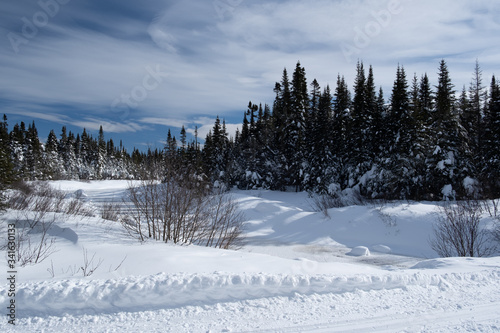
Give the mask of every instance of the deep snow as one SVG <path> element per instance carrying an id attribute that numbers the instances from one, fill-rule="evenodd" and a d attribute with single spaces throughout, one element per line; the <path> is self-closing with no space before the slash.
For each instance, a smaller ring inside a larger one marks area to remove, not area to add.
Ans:
<path id="1" fill-rule="evenodd" d="M 500 332 L 500 258 L 438 258 L 427 244 L 438 213 L 437 204 L 400 202 L 380 205 L 353 206 L 328 210 L 329 217 L 313 211 L 312 202 L 305 193 L 285 193 L 266 191 L 233 191 L 231 195 L 238 200 L 246 218 L 246 245 L 237 251 L 149 242 L 141 244 L 126 234 L 118 223 L 99 219 L 99 211 L 104 201 L 120 202 L 127 185 L 125 181 L 78 182 L 60 181 L 51 184 L 71 195 L 80 189 L 87 203 L 95 211 L 96 217 L 76 218 L 58 214 L 51 235 L 56 237 L 57 252 L 40 264 L 17 269 L 16 302 L 16 328 L 8 324 L 7 320 L 0 321 L 0 331 L 6 332 L 206 332 Z M 84 277 L 81 271 L 84 251 L 102 263 L 91 276 Z M 5 313 L 9 300 L 7 283 L 0 286 L 0 304 Z M 6 256 L 0 257 L 1 279 L 7 280 Z M 15 218 L 15 213 L 10 211 L 1 217 L 6 220 Z M 485 217 L 486 224 L 493 221 Z"/>

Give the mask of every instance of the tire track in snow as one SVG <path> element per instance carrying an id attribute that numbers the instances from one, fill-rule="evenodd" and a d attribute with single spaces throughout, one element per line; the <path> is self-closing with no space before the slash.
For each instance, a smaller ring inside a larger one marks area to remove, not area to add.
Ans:
<path id="1" fill-rule="evenodd" d="M 319 323 L 308 325 L 301 325 L 270 329 L 245 331 L 239 333 L 273 333 L 284 332 L 291 333 L 295 332 L 308 333 L 333 333 L 337 332 L 348 333 L 368 332 L 379 333 L 408 332 L 448 332 L 452 331 L 457 332 L 462 328 L 465 321 L 469 321 L 485 323 L 491 322 L 493 327 L 491 331 L 492 333 L 496 324 L 500 322 L 498 310 L 500 307 L 500 302 L 493 302 L 484 304 L 477 304 L 472 307 L 448 312 L 432 310 L 417 314 L 396 314 L 388 312 L 368 318 L 352 318 L 345 320 L 340 320 L 328 323 Z M 483 332 L 487 332 L 491 330 L 480 330 Z"/>

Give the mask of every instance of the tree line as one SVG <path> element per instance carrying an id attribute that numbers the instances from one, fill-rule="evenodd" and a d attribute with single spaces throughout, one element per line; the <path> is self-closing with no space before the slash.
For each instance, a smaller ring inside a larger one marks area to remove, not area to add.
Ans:
<path id="1" fill-rule="evenodd" d="M 35 125 L 15 124 L 9 133 L 6 115 L 0 126 L 0 176 L 3 188 L 14 179 L 161 179 L 175 170 L 183 178 L 195 177 L 213 185 L 249 189 L 259 188 L 286 191 L 304 191 L 335 196 L 345 190 L 357 191 L 363 197 L 384 199 L 435 200 L 475 197 L 485 198 L 500 197 L 500 88 L 494 75 L 488 88 L 483 85 L 482 71 L 477 61 L 470 85 L 457 93 L 451 79 L 447 64 L 443 59 L 438 66 L 438 83 L 433 86 L 426 74 L 408 79 L 404 67 L 398 64 L 390 98 L 386 101 L 382 88 L 376 88 L 372 65 L 366 70 L 363 62 L 358 62 L 352 91 L 343 76 L 338 75 L 335 89 L 320 86 L 315 78 L 308 85 L 305 68 L 298 62 L 290 79 L 285 67 L 281 80 L 274 87 L 275 98 L 272 106 L 250 103 L 244 113 L 241 129 L 231 138 L 223 121 L 218 116 L 202 147 L 197 136 L 188 143 L 184 126 L 178 140 L 168 131 L 164 149 L 127 152 L 121 143 L 116 146 L 112 139 L 105 141 L 102 126 L 96 139 L 85 131 L 75 135 L 63 127 L 59 137 L 51 130 L 45 143 L 40 142 Z"/>
<path id="2" fill-rule="evenodd" d="M 334 92 L 327 86 L 322 89 L 315 79 L 308 85 L 305 70 L 298 62 L 290 81 L 286 67 L 274 90 L 276 95 L 272 107 L 249 103 L 242 126 L 233 139 L 228 139 L 224 127 L 217 118 L 212 131 L 208 134 L 203 152 L 206 171 L 213 180 L 242 188 L 267 188 L 275 190 L 292 190 L 334 195 L 349 188 L 368 198 L 391 199 L 434 200 L 476 197 L 500 197 L 500 89 L 494 75 L 488 90 L 483 84 L 482 71 L 477 61 L 470 85 L 457 93 L 451 79 L 446 60 L 439 62 L 437 85 L 432 86 L 427 74 L 415 75 L 409 82 L 403 65 L 398 65 L 389 101 L 385 100 L 382 88 L 376 89 L 372 65 L 366 70 L 363 62 L 358 62 L 352 93 L 343 75 L 338 77 Z"/>

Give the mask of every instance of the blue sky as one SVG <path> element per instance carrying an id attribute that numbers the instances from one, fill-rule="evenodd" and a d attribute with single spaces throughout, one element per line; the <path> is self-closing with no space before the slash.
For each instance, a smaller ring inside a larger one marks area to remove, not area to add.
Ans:
<path id="1" fill-rule="evenodd" d="M 427 72 L 435 85 L 439 60 L 446 59 L 457 91 L 470 83 L 476 59 L 480 62 L 486 87 L 500 64 L 500 1 L 436 0 L 353 0 L 349 1 L 325 0 L 184 0 L 180 1 L 158 0 L 135 1 L 125 0 L 43 0 L 37 1 L 1 0 L 0 8 L 0 112 L 8 114 L 10 126 L 19 121 L 35 121 L 42 140 L 52 128 L 59 134 L 62 125 L 78 134 L 85 128 L 94 134 L 102 124 L 107 138 L 122 139 L 127 148 L 161 147 L 169 127 L 177 136 L 182 124 L 191 134 L 198 125 L 200 137 L 204 137 L 218 115 L 225 119 L 231 132 L 239 125 L 249 100 L 255 103 L 272 103 L 274 83 L 280 80 L 284 66 L 292 72 L 298 60 L 305 67 L 309 83 L 315 77 L 323 88 L 327 83 L 334 89 L 337 75 L 344 75 L 352 88 L 357 58 L 367 65 L 373 65 L 376 85 L 384 87 L 385 97 L 389 98 L 398 63 L 403 65 L 409 77 Z"/>

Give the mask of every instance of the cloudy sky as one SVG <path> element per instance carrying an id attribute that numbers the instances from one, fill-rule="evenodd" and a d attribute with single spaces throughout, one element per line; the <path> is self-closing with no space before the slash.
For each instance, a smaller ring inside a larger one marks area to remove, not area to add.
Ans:
<path id="1" fill-rule="evenodd" d="M 1 0 L 0 8 L 0 112 L 7 114 L 11 126 L 18 121 L 35 122 L 43 140 L 52 128 L 59 134 L 62 125 L 79 134 L 84 127 L 94 133 L 102 124 L 107 138 L 122 139 L 127 148 L 161 147 L 169 127 L 176 135 L 183 124 L 191 134 L 198 125 L 200 136 L 204 137 L 217 115 L 225 119 L 231 129 L 240 124 L 248 102 L 271 104 L 274 97 L 273 88 L 285 67 L 292 72 L 298 60 L 305 67 L 308 81 L 316 78 L 322 87 L 329 83 L 334 90 L 337 74 L 344 75 L 352 88 L 357 59 L 363 60 L 365 66 L 373 65 L 376 85 L 383 87 L 388 99 L 398 64 L 404 65 L 408 75 L 427 73 L 435 85 L 439 60 L 446 59 L 457 91 L 470 83 L 477 58 L 483 70 L 484 84 L 488 85 L 493 74 L 500 69 L 500 2 L 496 0 L 313 0 L 309 1 L 289 0 L 148 0 L 142 1 L 120 0 Z"/>

